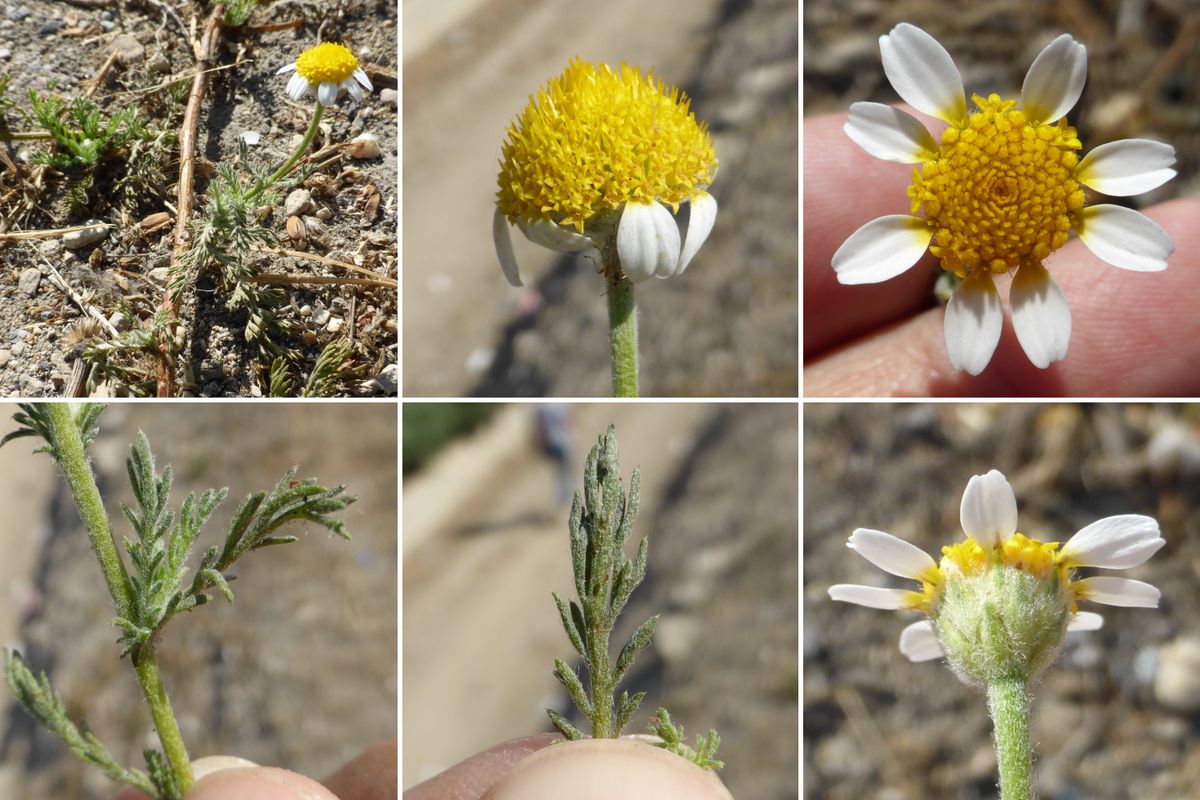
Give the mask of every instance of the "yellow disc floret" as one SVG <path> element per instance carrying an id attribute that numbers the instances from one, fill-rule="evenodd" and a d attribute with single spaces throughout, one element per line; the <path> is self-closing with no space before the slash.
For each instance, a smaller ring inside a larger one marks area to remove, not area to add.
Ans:
<path id="1" fill-rule="evenodd" d="M 944 269 L 963 277 L 978 271 L 1005 273 L 1027 262 L 1038 263 L 1064 244 L 1084 202 L 1084 192 L 1072 176 L 1081 144 L 1074 129 L 1062 118 L 1055 124 L 1032 124 L 1014 102 L 992 93 L 987 99 L 974 95 L 973 100 L 979 111 L 970 115 L 963 127 L 950 126 L 943 134 L 937 158 L 915 169 L 908 192 L 914 214 L 921 208 L 935 230 L 930 249 Z"/>
<path id="2" fill-rule="evenodd" d="M 718 164 L 706 125 L 694 119 L 687 96 L 633 67 L 622 64 L 619 70 L 574 59 L 560 76 L 547 82 L 508 129 L 499 177 L 498 208 L 510 221 L 544 219 L 584 232 L 584 223 L 594 216 L 622 208 L 627 202 L 648 203 L 657 201 L 678 210 L 679 204 L 710 185 Z"/>
<path id="3" fill-rule="evenodd" d="M 324 42 L 303 52 L 296 60 L 296 72 L 312 84 L 331 83 L 341 83 L 352 77 L 359 65 L 357 57 L 344 45 L 331 42 Z"/>

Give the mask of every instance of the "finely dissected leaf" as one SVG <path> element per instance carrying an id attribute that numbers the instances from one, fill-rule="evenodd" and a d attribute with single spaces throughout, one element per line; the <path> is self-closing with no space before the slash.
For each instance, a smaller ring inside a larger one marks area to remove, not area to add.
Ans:
<path id="1" fill-rule="evenodd" d="M 619 680 L 632 663 L 637 654 L 648 645 L 659 621 L 659 615 L 655 615 L 641 624 L 632 635 L 629 641 L 623 648 L 618 657 L 615 668 L 616 679 Z"/>
<path id="2" fill-rule="evenodd" d="M 548 717 L 554 726 L 570 741 L 575 741 L 583 738 L 583 734 L 571 723 L 564 717 L 551 709 L 547 709 L 547 713 Z"/>
<path id="3" fill-rule="evenodd" d="M 631 696 L 625 691 L 623 691 L 617 707 L 616 724 L 616 728 L 618 731 L 624 728 L 643 700 L 647 692 L 638 692 Z"/>
<path id="4" fill-rule="evenodd" d="M 155 795 L 155 787 L 148 775 L 139 771 L 121 767 L 85 724 L 76 725 L 69 717 L 60 697 L 53 690 L 44 672 L 35 677 L 16 651 L 5 651 L 5 677 L 8 685 L 18 700 L 32 716 L 60 737 L 71 751 L 83 760 L 100 768 L 113 780 L 131 785 L 148 794 Z"/>
<path id="5" fill-rule="evenodd" d="M 581 655 L 585 655 L 586 651 L 582 636 L 579 629 L 571 616 L 572 611 L 568 609 L 567 605 L 556 592 L 551 592 L 557 606 L 563 626 L 575 650 Z"/>
<path id="6" fill-rule="evenodd" d="M 588 697 L 578 676 L 565 662 L 556 657 L 554 674 L 567 690 L 574 702 L 587 717 L 592 715 L 592 704 Z"/>
<path id="7" fill-rule="evenodd" d="M 666 709 L 660 707 L 655 718 L 652 718 L 649 724 L 649 731 L 663 740 L 657 746 L 681 756 L 703 768 L 718 770 L 724 768 L 724 762 L 713 759 L 720 744 L 720 739 L 715 730 L 711 730 L 703 737 L 697 736 L 695 750 L 685 743 L 685 733 L 682 725 L 674 725 Z"/>

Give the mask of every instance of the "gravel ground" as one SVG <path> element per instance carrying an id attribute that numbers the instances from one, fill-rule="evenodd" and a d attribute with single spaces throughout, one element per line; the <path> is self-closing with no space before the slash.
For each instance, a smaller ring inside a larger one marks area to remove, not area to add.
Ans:
<path id="1" fill-rule="evenodd" d="M 1102 608 L 1106 626 L 1099 632 L 1071 635 L 1063 654 L 1037 684 L 1032 731 L 1041 796 L 1047 800 L 1166 800 L 1193 796 L 1200 765 L 1194 739 L 1200 718 L 1200 632 L 1195 619 L 1200 583 L 1200 415 L 1194 407 L 1133 405 L 809 405 L 805 411 L 804 614 L 804 746 L 806 797 L 828 800 L 951 797 L 967 800 L 996 797 L 995 764 L 984 697 L 953 679 L 940 662 L 911 664 L 898 652 L 897 639 L 910 616 L 831 602 L 827 588 L 838 582 L 901 586 L 844 546 L 856 526 L 887 530 L 933 553 L 959 536 L 958 505 L 968 477 L 994 467 L 1007 474 L 1017 494 L 1021 531 L 1044 541 L 1062 541 L 1093 520 L 1117 513 L 1144 513 L 1158 518 L 1167 544 L 1152 560 L 1128 574 L 1161 588 L 1163 598 L 1159 610 Z"/>

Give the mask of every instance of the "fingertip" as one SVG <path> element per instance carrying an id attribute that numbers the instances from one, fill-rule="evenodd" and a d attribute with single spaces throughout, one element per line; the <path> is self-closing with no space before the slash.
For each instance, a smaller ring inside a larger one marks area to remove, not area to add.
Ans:
<path id="1" fill-rule="evenodd" d="M 238 767 L 209 774 L 197 781 L 186 796 L 186 800 L 338 800 L 337 796 L 319 783 L 302 775 L 285 770 L 267 767 Z"/>

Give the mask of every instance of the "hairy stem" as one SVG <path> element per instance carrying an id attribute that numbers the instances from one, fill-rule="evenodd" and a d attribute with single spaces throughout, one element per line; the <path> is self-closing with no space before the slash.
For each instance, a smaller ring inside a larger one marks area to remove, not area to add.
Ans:
<path id="1" fill-rule="evenodd" d="M 315 137 L 325 108 L 318 102 L 314 107 L 313 117 L 302 141 L 292 155 L 261 184 L 251 191 L 247 197 L 247 201 L 252 200 L 268 189 L 289 172 L 308 149 Z"/>
<path id="2" fill-rule="evenodd" d="M 612 390 L 615 397 L 638 397 L 638 338 L 636 305 L 633 282 L 626 277 L 622 277 L 615 281 L 609 279 L 608 304 L 612 369 Z"/>
<path id="3" fill-rule="evenodd" d="M 1001 800 L 1035 800 L 1029 727 L 1030 713 L 1030 702 L 1025 679 L 1017 677 L 1007 677 L 992 681 L 987 689 L 989 709 L 994 723 L 994 737 L 998 761 Z"/>
<path id="4" fill-rule="evenodd" d="M 51 421 L 54 451 L 75 500 L 79 513 L 99 562 L 111 597 L 120 616 L 130 617 L 133 604 L 133 594 L 128 575 L 121 559 L 85 449 L 81 435 L 74 418 L 74 407 L 66 403 L 48 403 L 48 414 Z"/>
<path id="5" fill-rule="evenodd" d="M 143 693 L 148 704 L 163 750 L 182 793 L 187 793 L 194 781 L 190 760 L 167 694 L 161 679 L 155 651 L 155 641 L 153 637 L 133 650 L 131 655 Z"/>
<path id="6" fill-rule="evenodd" d="M 596 739 L 617 737 L 617 733 L 614 729 L 613 712 L 613 695 L 615 689 L 608 650 L 611 627 L 603 614 L 593 615 L 589 622 L 589 673 L 591 684 L 591 697 L 593 710 L 592 721 L 592 737 Z"/>

